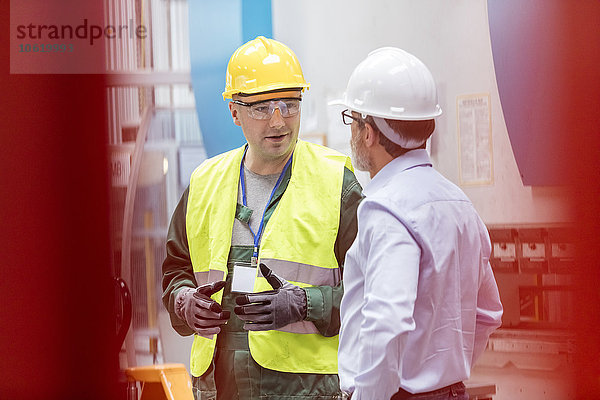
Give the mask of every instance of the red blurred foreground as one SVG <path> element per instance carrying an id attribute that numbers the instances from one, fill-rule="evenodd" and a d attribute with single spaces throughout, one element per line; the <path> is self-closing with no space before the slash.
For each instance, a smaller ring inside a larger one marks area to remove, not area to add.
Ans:
<path id="1" fill-rule="evenodd" d="M 2 58 L 1 147 L 2 196 L 0 209 L 1 239 L 3 246 L 0 319 L 0 399 L 119 399 L 117 383 L 118 366 L 114 340 L 113 292 L 109 267 L 108 194 L 103 79 L 98 75 L 9 75 L 9 58 Z M 568 73 L 563 77 L 565 92 L 562 110 L 548 110 L 548 118 L 557 118 L 556 131 L 547 135 L 567 135 L 574 146 L 563 154 L 570 162 L 573 184 L 579 189 L 575 199 L 580 235 L 584 242 L 580 256 L 581 277 L 577 297 L 577 307 L 571 311 L 577 315 L 578 349 L 577 353 L 578 377 L 576 384 L 583 399 L 600 392 L 600 296 L 599 261 L 600 169 L 598 165 L 600 138 L 597 118 L 600 113 L 600 86 L 598 70 L 600 63 L 600 36 L 597 22 L 600 15 L 600 1 L 564 2 L 564 15 L 569 28 L 564 47 L 556 50 L 565 53 Z M 9 3 L 1 2 L 2 48 L 6 54 L 9 44 Z"/>

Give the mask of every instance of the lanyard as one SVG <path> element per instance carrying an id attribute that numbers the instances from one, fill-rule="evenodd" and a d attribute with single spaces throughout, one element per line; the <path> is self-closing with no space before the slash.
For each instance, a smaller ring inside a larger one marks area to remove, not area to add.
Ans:
<path id="1" fill-rule="evenodd" d="M 248 226 L 253 236 L 254 240 L 254 244 L 253 255 L 251 260 L 251 264 L 254 268 L 257 266 L 258 256 L 258 250 L 259 244 L 263 230 L 264 224 L 264 217 L 267 209 L 273 197 L 276 190 L 281 182 L 286 171 L 291 164 L 293 156 L 293 152 L 292 155 L 286 163 L 270 195 L 262 215 L 260 224 L 257 233 L 254 233 L 248 221 Z M 247 147 L 245 148 L 240 167 L 240 180 L 242 193 L 242 197 L 243 205 L 247 207 L 247 202 L 245 186 L 245 182 L 243 170 L 245 155 L 246 155 Z"/>

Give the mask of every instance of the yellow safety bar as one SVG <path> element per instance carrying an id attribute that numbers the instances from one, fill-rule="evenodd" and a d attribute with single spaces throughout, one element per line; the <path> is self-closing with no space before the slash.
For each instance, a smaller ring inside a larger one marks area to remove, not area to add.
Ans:
<path id="1" fill-rule="evenodd" d="M 142 386 L 142 391 L 140 400 L 193 400 L 192 383 L 189 375 L 183 364 L 164 364 L 160 365 L 155 365 L 127 368 L 126 373 L 129 383 L 141 382 Z"/>

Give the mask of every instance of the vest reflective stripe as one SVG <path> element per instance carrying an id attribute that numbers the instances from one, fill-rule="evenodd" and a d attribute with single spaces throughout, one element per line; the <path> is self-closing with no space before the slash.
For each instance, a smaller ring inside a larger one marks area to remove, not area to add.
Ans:
<path id="1" fill-rule="evenodd" d="M 290 280 L 300 286 L 321 285 L 332 285 L 338 283 L 340 273 L 333 250 L 338 230 L 344 166 L 350 166 L 349 158 L 332 150 L 298 140 L 294 153 L 291 178 L 287 188 L 265 227 L 260 245 L 259 262 L 266 261 L 272 265 L 277 274 L 280 269 L 282 277 L 291 276 Z M 237 202 L 237 194 L 239 182 L 239 167 L 243 152 L 243 147 L 208 160 L 192 174 L 186 219 L 191 260 L 198 283 L 211 282 L 227 275 L 227 260 L 231 243 L 231 235 Z M 337 356 L 338 338 L 321 336 L 312 322 L 301 321 L 277 331 L 249 332 L 249 343 L 252 356 L 257 363 L 266 368 L 284 372 L 337 374 Z M 215 340 L 196 336 L 192 345 L 191 370 L 193 376 L 200 376 L 206 371 L 213 357 Z M 258 276 L 255 282 L 254 292 L 273 289 L 262 276 Z M 212 297 L 219 302 L 222 298 L 222 291 Z"/>
<path id="2" fill-rule="evenodd" d="M 211 271 L 193 272 L 198 286 L 226 279 L 225 278 L 225 274 L 223 271 L 213 270 L 209 270 Z"/>
<path id="3" fill-rule="evenodd" d="M 320 334 L 319 330 L 316 327 L 313 322 L 307 321 L 300 321 L 295 323 L 289 324 L 279 329 L 277 329 L 278 331 L 294 333 L 301 334 Z"/>
<path id="4" fill-rule="evenodd" d="M 336 286 L 341 280 L 341 275 L 339 267 L 331 268 L 324 268 L 312 265 L 297 262 L 273 259 L 261 258 L 261 262 L 266 265 L 279 276 L 287 280 L 295 283 L 300 282 L 317 286 Z"/>

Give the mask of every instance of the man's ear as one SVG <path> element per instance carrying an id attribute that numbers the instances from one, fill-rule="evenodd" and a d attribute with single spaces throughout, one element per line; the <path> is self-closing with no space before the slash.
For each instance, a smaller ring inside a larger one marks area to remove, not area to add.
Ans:
<path id="1" fill-rule="evenodd" d="M 239 111 L 235 106 L 234 108 L 234 104 L 233 102 L 229 102 L 229 107 L 233 121 L 235 125 L 241 126 L 241 123 L 238 115 Z"/>
<path id="2" fill-rule="evenodd" d="M 367 147 L 371 147 L 375 144 L 379 142 L 379 134 L 378 132 L 374 130 L 373 126 L 369 123 L 365 123 L 365 128 L 364 126 L 365 131 L 364 135 L 364 142 Z"/>

